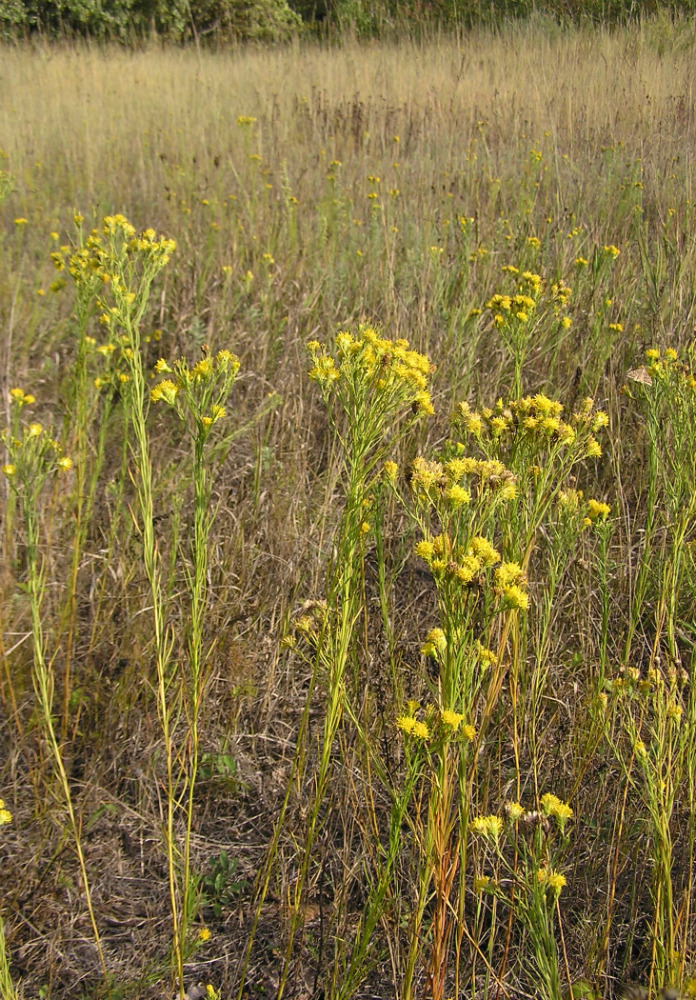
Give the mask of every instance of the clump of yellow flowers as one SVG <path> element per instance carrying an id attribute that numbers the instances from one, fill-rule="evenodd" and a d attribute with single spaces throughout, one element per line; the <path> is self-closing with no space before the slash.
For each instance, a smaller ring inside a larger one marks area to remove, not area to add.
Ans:
<path id="1" fill-rule="evenodd" d="M 10 482 L 12 488 L 16 493 L 25 490 L 35 494 L 51 472 L 67 472 L 74 466 L 71 458 L 63 454 L 62 445 L 50 435 L 42 423 L 35 421 L 25 424 L 20 420 L 20 414 L 24 407 L 33 405 L 36 401 L 33 395 L 25 392 L 18 386 L 9 391 L 10 407 L 10 429 L 3 432 L 0 438 L 6 447 L 9 461 L 2 466 L 2 472 Z"/>
<path id="2" fill-rule="evenodd" d="M 308 375 L 326 391 L 332 388 L 364 400 L 379 395 L 382 409 L 392 411 L 398 407 L 411 405 L 414 413 L 433 414 L 433 407 L 428 388 L 428 377 L 435 369 L 427 357 L 412 349 L 406 339 L 392 341 L 383 337 L 370 325 L 361 325 L 355 334 L 343 331 L 336 336 L 336 356 L 329 354 L 325 346 L 316 341 L 310 341 L 307 345 L 313 366 Z"/>
<path id="3" fill-rule="evenodd" d="M 197 433 L 206 437 L 212 426 L 226 415 L 225 402 L 240 366 L 239 358 L 228 350 L 223 349 L 211 357 L 206 355 L 192 366 L 182 357 L 171 364 L 164 359 L 159 359 L 154 368 L 156 374 L 171 376 L 160 381 L 151 389 L 150 397 L 153 403 L 163 402 L 176 409 L 183 420 L 191 418 Z"/>

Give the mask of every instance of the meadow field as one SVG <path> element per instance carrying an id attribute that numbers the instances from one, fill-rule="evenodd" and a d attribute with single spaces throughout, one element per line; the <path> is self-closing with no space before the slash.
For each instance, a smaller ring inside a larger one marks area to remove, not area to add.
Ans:
<path id="1" fill-rule="evenodd" d="M 494 32 L 411 40 L 215 50 L 26 44 L 0 49 L 0 336 L 3 424 L 0 590 L 0 997 L 364 1000 L 596 1000 L 623 996 L 630 987 L 696 996 L 696 688 L 696 168 L 696 28 L 664 19 L 614 30 L 566 28 L 541 18 Z"/>

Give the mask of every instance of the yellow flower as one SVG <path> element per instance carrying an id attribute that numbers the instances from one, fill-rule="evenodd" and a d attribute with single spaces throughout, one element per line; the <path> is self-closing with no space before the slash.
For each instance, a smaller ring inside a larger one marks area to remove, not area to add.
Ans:
<path id="1" fill-rule="evenodd" d="M 586 452 L 587 456 L 593 458 L 597 458 L 601 457 L 602 452 L 601 447 L 595 438 L 591 437 L 588 443 Z"/>
<path id="2" fill-rule="evenodd" d="M 605 254 L 615 260 L 620 254 L 620 250 L 614 245 L 605 245 L 603 249 L 604 249 Z"/>
<path id="3" fill-rule="evenodd" d="M 428 728 L 426 724 L 422 722 L 416 721 L 412 729 L 412 735 L 417 738 L 425 740 L 429 739 L 430 733 Z"/>
<path id="4" fill-rule="evenodd" d="M 416 724 L 417 720 L 411 716 L 403 716 L 397 717 L 396 724 L 397 728 L 407 734 L 411 734 Z"/>
<path id="5" fill-rule="evenodd" d="M 525 810 L 519 802 L 508 802 L 506 806 L 507 815 L 512 822 L 516 822 L 520 820 L 524 814 Z"/>
<path id="6" fill-rule="evenodd" d="M 5 825 L 10 823 L 12 819 L 12 816 L 9 810 L 6 809 L 4 801 L 0 798 L 0 825 Z"/>
<path id="7" fill-rule="evenodd" d="M 16 466 L 10 463 L 3 465 L 2 470 L 5 475 L 10 478 L 16 474 Z"/>
<path id="8" fill-rule="evenodd" d="M 484 567 L 489 567 L 500 561 L 500 554 L 486 538 L 478 536 L 471 541 L 471 550 L 476 557 L 481 560 Z"/>
<path id="9" fill-rule="evenodd" d="M 210 929 L 207 927 L 203 927 L 199 932 L 199 941 L 204 942 L 208 941 L 210 939 L 211 935 Z"/>
<path id="10" fill-rule="evenodd" d="M 180 388 L 171 380 L 167 379 L 162 381 L 151 390 L 151 399 L 153 403 L 163 400 L 170 405 L 174 405 Z"/>
<path id="11" fill-rule="evenodd" d="M 58 468 L 63 471 L 68 471 L 73 468 L 73 463 L 71 459 L 67 456 L 63 456 L 58 460 L 57 465 Z"/>
<path id="12" fill-rule="evenodd" d="M 37 422 L 29 425 L 28 432 L 29 437 L 37 437 L 41 435 L 43 431 L 43 426 Z"/>
<path id="13" fill-rule="evenodd" d="M 529 606 L 529 596 L 517 585 L 503 587 L 503 597 L 505 602 L 508 607 L 514 609 L 527 610 Z"/>
<path id="14" fill-rule="evenodd" d="M 464 717 L 463 715 L 450 710 L 441 710 L 441 720 L 443 724 L 451 728 L 456 732 L 462 722 Z"/>
<path id="15" fill-rule="evenodd" d="M 445 496 L 448 501 L 455 507 L 463 506 L 469 504 L 471 500 L 471 495 L 467 490 L 456 484 L 454 484 L 446 490 Z"/>
<path id="16" fill-rule="evenodd" d="M 611 507 L 607 504 L 590 498 L 587 503 L 587 515 L 592 521 L 600 519 L 604 520 L 608 517 Z"/>
<path id="17" fill-rule="evenodd" d="M 398 475 L 398 465 L 392 461 L 386 461 L 384 464 L 384 472 L 388 481 L 393 484 L 396 482 Z"/>
<path id="18" fill-rule="evenodd" d="M 495 582 L 498 587 L 503 588 L 519 582 L 523 574 L 521 567 L 516 562 L 505 562 L 495 571 Z"/>
<path id="19" fill-rule="evenodd" d="M 417 544 L 415 548 L 415 554 L 428 561 L 434 556 L 434 548 L 433 543 L 427 540 L 423 540 Z"/>
<path id="20" fill-rule="evenodd" d="M 28 224 L 28 220 L 23 217 L 19 217 L 14 219 L 14 223 L 18 228 L 24 226 Z"/>
<path id="21" fill-rule="evenodd" d="M 446 649 L 447 643 L 446 637 L 444 632 L 440 627 L 435 627 L 429 631 L 426 637 L 426 641 L 434 646 L 438 651 L 442 652 Z"/>
<path id="22" fill-rule="evenodd" d="M 496 815 L 489 815 L 487 816 L 479 816 L 474 818 L 471 823 L 471 828 L 472 832 L 497 842 L 503 830 L 503 824 L 501 819 Z"/>
<path id="23" fill-rule="evenodd" d="M 441 483 L 444 475 L 444 471 L 443 467 L 439 462 L 433 461 L 429 461 L 419 456 L 413 461 L 413 473 L 411 482 L 414 489 L 421 489 L 426 491 Z"/>
<path id="24" fill-rule="evenodd" d="M 476 730 L 474 726 L 470 724 L 465 724 L 467 725 L 462 726 L 461 731 L 462 736 L 467 740 L 471 742 L 476 738 Z"/>
<path id="25" fill-rule="evenodd" d="M 547 887 L 557 898 L 560 894 L 563 887 L 567 884 L 565 876 L 553 870 L 548 870 L 545 881 Z"/>
<path id="26" fill-rule="evenodd" d="M 562 830 L 566 822 L 573 817 L 573 811 L 570 806 L 551 793 L 545 793 L 541 799 L 541 807 L 544 814 L 557 820 L 559 828 Z"/>

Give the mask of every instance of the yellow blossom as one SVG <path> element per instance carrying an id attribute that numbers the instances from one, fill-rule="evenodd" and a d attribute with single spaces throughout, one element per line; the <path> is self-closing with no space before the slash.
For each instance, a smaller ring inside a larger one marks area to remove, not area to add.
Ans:
<path id="1" fill-rule="evenodd" d="M 443 710 L 441 712 L 441 720 L 444 725 L 451 728 L 456 732 L 465 717 L 461 714 L 450 710 Z"/>
<path id="2" fill-rule="evenodd" d="M 455 507 L 463 506 L 469 504 L 471 501 L 471 496 L 469 492 L 459 485 L 453 484 L 446 490 L 445 495 L 446 499 Z"/>
<path id="3" fill-rule="evenodd" d="M 527 610 L 529 606 L 529 596 L 517 585 L 503 587 L 503 597 L 507 606 L 514 609 Z"/>
<path id="4" fill-rule="evenodd" d="M 153 403 L 163 400 L 170 405 L 174 405 L 180 388 L 170 379 L 165 379 L 151 390 L 151 399 Z"/>

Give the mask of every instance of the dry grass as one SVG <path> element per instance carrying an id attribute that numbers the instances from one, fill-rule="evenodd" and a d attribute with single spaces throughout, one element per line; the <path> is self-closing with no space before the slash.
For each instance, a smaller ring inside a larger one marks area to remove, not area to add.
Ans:
<path id="1" fill-rule="evenodd" d="M 209 756 L 196 793 L 194 863 L 203 877 L 222 849 L 238 864 L 218 917 L 207 904 L 196 919 L 214 932 L 190 960 L 190 981 L 210 982 L 233 997 L 254 912 L 254 888 L 290 778 L 310 671 L 279 646 L 294 613 L 307 599 L 321 597 L 340 505 L 339 461 L 315 387 L 307 379 L 306 343 L 367 317 L 434 358 L 436 417 L 399 447 L 400 461 L 431 452 L 445 438 L 454 401 L 493 402 L 510 387 L 511 362 L 490 324 L 470 318 L 501 285 L 501 265 L 515 262 L 574 285 L 569 336 L 544 331 L 525 359 L 524 386 L 571 403 L 592 394 L 611 415 L 604 458 L 579 472 L 583 489 L 611 503 L 617 521 L 608 556 L 610 634 L 601 641 L 602 594 L 594 549 L 579 547 L 560 578 L 548 646 L 532 620 L 521 657 L 524 684 L 543 645 L 549 673 L 538 704 L 530 705 L 505 686 L 475 807 L 492 813 L 520 779 L 525 795 L 551 787 L 571 799 L 580 826 L 567 855 L 563 935 L 571 973 L 609 996 L 650 967 L 650 842 L 638 793 L 588 721 L 600 658 L 611 676 L 628 661 L 644 667 L 661 641 L 655 620 L 669 531 L 655 545 L 655 570 L 637 621 L 631 609 L 644 537 L 648 466 L 642 413 L 618 392 L 646 346 L 686 348 L 696 320 L 696 258 L 694 33 L 655 24 L 616 33 L 560 32 L 543 25 L 431 43 L 220 51 L 15 48 L 2 50 L 0 124 L 4 168 L 15 179 L 0 235 L 0 317 L 3 389 L 19 384 L 37 394 L 40 419 L 71 432 L 70 378 L 74 360 L 70 290 L 52 293 L 51 230 L 70 233 L 76 208 L 94 225 L 106 213 L 121 212 L 178 240 L 178 251 L 157 287 L 146 323 L 163 332 L 146 357 L 200 356 L 202 344 L 234 350 L 243 363 L 230 410 L 242 431 L 217 458 L 214 476 L 216 531 L 210 553 L 208 637 L 214 642 L 201 745 Z M 162 744 L 151 686 L 151 635 L 137 533 L 127 506 L 115 494 L 123 430 L 117 407 L 108 430 L 105 463 L 78 577 L 76 671 L 65 759 L 80 817 L 97 916 L 116 995 L 161 997 L 168 988 L 166 866 L 162 850 Z M 0 791 L 15 821 L 3 830 L 3 913 L 13 972 L 29 996 L 99 996 L 99 972 L 71 845 L 61 831 L 62 808 L 37 730 L 31 681 L 23 535 L 4 538 L 0 610 L 3 628 Z M 369 793 L 365 749 L 347 724 L 337 745 L 335 779 L 319 826 L 286 997 L 329 996 L 335 941 L 350 938 L 364 905 L 372 818 L 389 819 L 389 791 L 376 780 Z M 364 660 L 371 739 L 395 774 L 403 757 L 393 722 L 406 697 L 424 697 L 429 674 L 419 646 L 437 619 L 433 580 L 410 555 L 416 536 L 410 522 L 394 510 L 386 523 L 388 565 L 394 579 L 387 629 L 380 613 L 376 556 L 368 556 L 369 653 Z M 310 709 L 305 768 L 293 786 L 247 975 L 246 995 L 276 995 L 322 722 L 322 691 Z M 188 528 L 191 497 L 179 484 L 182 438 L 167 417 L 153 411 L 151 425 L 171 621 L 182 629 L 187 609 L 170 530 Z M 388 997 L 400 992 L 409 895 L 417 875 L 406 834 L 397 901 L 376 932 L 377 948 L 358 995 Z M 72 534 L 70 498 L 56 494 L 43 510 L 47 565 L 46 628 L 61 666 L 60 610 Z M 682 788 L 674 820 L 675 882 L 688 889 L 690 803 Z M 622 253 L 594 286 L 572 263 L 611 243 Z M 683 666 L 692 664 L 692 596 L 681 596 L 675 625 Z M 504 976 L 506 995 L 524 996 L 523 940 L 515 938 Z M 541 604 L 546 563 L 541 555 L 531 591 Z M 279 392 L 282 402 L 256 420 L 269 392 Z"/>

